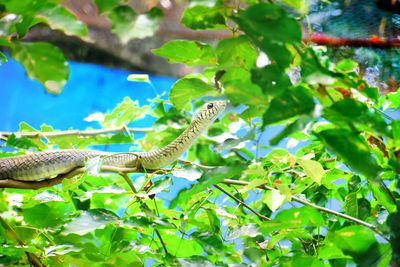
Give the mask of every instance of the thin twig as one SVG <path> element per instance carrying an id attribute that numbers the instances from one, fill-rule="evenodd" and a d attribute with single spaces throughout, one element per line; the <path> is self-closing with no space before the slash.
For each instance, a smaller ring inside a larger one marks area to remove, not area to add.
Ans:
<path id="1" fill-rule="evenodd" d="M 309 206 L 323 212 L 332 214 L 338 217 L 340 217 L 352 222 L 353 222 L 366 227 L 370 229 L 376 233 L 381 236 L 386 240 L 389 241 L 389 240 L 383 233 L 379 231 L 375 225 L 366 222 L 356 218 L 336 211 L 323 207 L 319 206 L 304 199 L 296 196 L 291 196 L 291 198 L 295 201 L 304 205 Z M 223 179 L 222 183 L 230 185 L 243 185 L 245 186 L 249 184 L 249 182 L 229 179 Z M 264 190 L 278 190 L 274 188 L 266 185 L 261 185 L 257 187 Z"/>
<path id="2" fill-rule="evenodd" d="M 118 173 L 121 175 L 128 184 L 132 191 L 136 196 L 137 192 L 137 191 L 133 184 L 131 180 L 126 173 L 122 172 Z M 166 255 L 169 255 L 169 253 L 166 247 L 162 237 L 158 229 L 154 229 L 155 232 L 160 241 L 161 244 Z M 152 211 L 151 210 L 146 203 L 144 203 L 140 198 L 136 198 L 141 202 L 141 205 L 146 209 L 150 211 Z"/>
<path id="3" fill-rule="evenodd" d="M 1 215 L 0 218 L 0 223 L 12 237 L 16 240 L 19 245 L 19 246 L 23 247 L 25 246 L 25 242 L 21 239 L 17 233 L 8 223 Z M 38 267 L 42 267 L 47 266 L 40 261 L 40 260 L 35 254 L 25 251 L 25 253 L 29 262 L 31 266 Z"/>
<path id="4" fill-rule="evenodd" d="M 216 184 L 213 186 L 215 187 L 222 192 L 231 198 L 236 202 L 241 205 L 242 205 L 248 209 L 250 211 L 256 215 L 260 220 L 265 221 L 270 221 L 271 219 L 261 214 L 260 213 L 249 206 L 244 202 L 224 189 L 220 186 Z"/>
<path id="5" fill-rule="evenodd" d="M 104 129 L 84 130 L 86 131 L 78 130 L 57 131 L 51 132 L 0 132 L 0 137 L 8 137 L 11 135 L 30 137 L 32 138 L 37 137 L 43 137 L 47 138 L 49 137 L 68 136 L 72 135 L 81 136 L 92 136 L 101 134 L 105 134 L 119 132 L 148 132 L 153 130 L 150 128 L 127 128 L 125 125 L 120 127 L 115 127 Z"/>

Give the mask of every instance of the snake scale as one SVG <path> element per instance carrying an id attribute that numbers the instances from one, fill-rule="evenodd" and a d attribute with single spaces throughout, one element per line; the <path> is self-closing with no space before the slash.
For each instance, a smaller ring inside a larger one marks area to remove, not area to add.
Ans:
<path id="1" fill-rule="evenodd" d="M 183 132 L 173 141 L 163 148 L 148 152 L 122 153 L 118 153 L 104 152 L 92 150 L 81 150 L 75 149 L 48 151 L 19 156 L 4 158 L 0 158 L 0 179 L 9 179 L 21 181 L 39 181 L 51 178 L 61 174 L 65 174 L 79 167 L 84 167 L 88 160 L 96 157 L 100 157 L 103 166 L 131 168 L 139 166 L 144 169 L 153 170 L 161 168 L 166 166 L 181 156 L 208 127 L 209 125 L 213 123 L 220 113 L 225 109 L 226 101 L 213 101 L 205 104 L 196 114 L 187 129 Z"/>

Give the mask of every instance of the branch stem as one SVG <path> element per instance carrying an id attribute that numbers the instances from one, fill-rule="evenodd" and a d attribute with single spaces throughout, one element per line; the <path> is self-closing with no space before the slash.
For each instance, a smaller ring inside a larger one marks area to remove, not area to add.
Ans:
<path id="1" fill-rule="evenodd" d="M 389 241 L 389 240 L 383 233 L 379 231 L 375 225 L 366 222 L 359 219 L 339 212 L 323 207 L 319 206 L 304 199 L 296 196 L 291 196 L 291 198 L 295 201 L 304 205 L 309 206 L 323 212 L 335 215 L 335 216 L 343 218 L 347 220 L 358 224 L 366 227 L 373 231 L 377 234 L 381 236 L 386 240 Z M 227 179 L 225 179 L 221 182 L 228 185 L 243 185 L 245 186 L 249 184 L 249 182 L 237 180 Z M 274 188 L 266 185 L 261 185 L 257 187 L 264 190 L 278 190 Z"/>
<path id="2" fill-rule="evenodd" d="M 55 131 L 53 132 L 0 132 L 0 137 L 4 137 L 8 138 L 9 136 L 14 134 L 18 137 L 21 136 L 33 138 L 36 137 L 43 137 L 47 138 L 50 137 L 69 136 L 73 135 L 80 136 L 92 136 L 102 134 L 106 134 L 120 132 L 148 132 L 152 130 L 151 128 L 127 128 L 125 125 L 120 127 L 115 127 L 104 129 L 84 130 L 86 131 L 78 130 Z"/>
<path id="3" fill-rule="evenodd" d="M 224 189 L 220 186 L 216 184 L 213 186 L 216 188 L 234 200 L 234 201 L 243 206 L 256 215 L 260 220 L 265 221 L 270 221 L 271 219 L 261 214 L 257 211 L 238 198 Z"/>

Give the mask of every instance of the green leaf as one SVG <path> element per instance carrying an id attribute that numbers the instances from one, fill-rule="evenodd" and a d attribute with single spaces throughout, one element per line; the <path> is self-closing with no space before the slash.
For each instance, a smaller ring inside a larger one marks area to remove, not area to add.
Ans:
<path id="1" fill-rule="evenodd" d="M 163 242 L 165 242 L 166 247 L 169 252 L 173 255 L 179 258 L 184 258 L 199 255 L 201 255 L 202 251 L 202 246 L 200 245 L 195 241 L 190 239 L 186 239 L 182 237 L 180 237 L 174 234 L 162 234 Z"/>
<path id="2" fill-rule="evenodd" d="M 241 67 L 249 70 L 254 67 L 257 59 L 258 54 L 255 48 L 249 41 L 249 39 L 244 36 L 239 36 L 241 37 L 230 38 L 222 40 L 218 43 L 215 53 L 216 53 L 219 68 L 224 69 L 230 68 Z"/>
<path id="3" fill-rule="evenodd" d="M 132 101 L 129 97 L 125 97 L 123 101 L 110 113 L 106 113 L 104 117 L 103 125 L 107 127 L 111 127 L 113 126 L 117 127 L 121 126 L 126 125 L 134 121 L 144 117 L 148 110 L 148 106 L 144 106 L 140 107 L 138 101 Z"/>
<path id="4" fill-rule="evenodd" d="M 324 219 L 320 213 L 316 210 L 310 207 L 303 207 L 299 208 L 293 208 L 286 210 L 281 211 L 272 221 L 265 222 L 261 227 L 264 231 L 269 232 L 277 230 L 284 229 L 300 228 L 306 226 L 312 226 L 316 227 L 325 225 Z"/>
<path id="5" fill-rule="evenodd" d="M 24 221 L 30 225 L 38 228 L 53 227 L 64 224 L 67 219 L 69 214 L 73 213 L 73 206 L 69 203 L 59 202 L 48 202 L 39 204 L 32 207 L 24 208 L 22 213 L 24 218 Z"/>
<path id="6" fill-rule="evenodd" d="M 196 30 L 202 30 L 209 29 L 207 30 L 218 29 L 223 29 L 227 28 L 226 23 L 225 13 L 223 7 L 208 7 L 199 5 L 194 7 L 185 9 L 182 16 L 181 23 L 187 27 Z"/>
<path id="7" fill-rule="evenodd" d="M 220 81 L 224 85 L 225 93 L 233 104 L 263 105 L 267 105 L 268 103 L 261 90 L 261 88 L 251 82 L 251 76 L 250 72 L 242 68 L 231 68 L 226 70 L 226 73 L 222 77 Z"/>
<path id="8" fill-rule="evenodd" d="M 49 93 L 56 94 L 61 93 L 67 81 L 69 74 L 68 64 L 63 54 L 59 49 L 48 43 L 43 42 L 27 43 L 20 42 L 15 44 L 15 46 L 12 50 L 12 57 L 23 65 L 29 77 L 40 82 L 46 89 Z"/>
<path id="9" fill-rule="evenodd" d="M 209 220 L 210 227 L 213 233 L 219 234 L 221 231 L 221 227 L 219 219 L 214 209 L 207 209 L 209 208 L 205 209 L 206 213 Z"/>
<path id="10" fill-rule="evenodd" d="M 312 49 L 313 48 L 308 48 L 305 52 L 301 54 L 301 75 L 304 80 L 308 83 L 313 84 L 322 84 L 327 85 L 331 84 L 336 81 L 336 79 L 344 75 L 337 73 L 331 71 L 327 68 L 321 64 L 320 60 Z"/>
<path id="11" fill-rule="evenodd" d="M 279 5 L 263 3 L 261 4 L 251 5 L 248 9 L 239 12 L 239 14 L 233 18 L 235 22 L 237 22 L 242 30 L 252 38 L 272 41 L 276 42 L 291 43 L 300 43 L 302 34 L 299 23 L 282 8 Z"/>
<path id="12" fill-rule="evenodd" d="M 309 5 L 310 5 L 309 1 L 305 0 L 281 0 L 281 2 L 290 7 L 295 9 L 302 14 L 306 14 L 308 13 Z"/>
<path id="13" fill-rule="evenodd" d="M 284 204 L 286 197 L 283 195 L 277 190 L 269 190 L 271 191 L 266 191 L 263 198 L 263 202 L 270 208 L 272 212 L 274 212 L 280 207 Z"/>
<path id="14" fill-rule="evenodd" d="M 312 95 L 303 87 L 299 86 L 291 90 L 287 90 L 273 99 L 268 109 L 263 116 L 263 126 L 270 124 L 281 121 L 281 120 L 288 119 L 294 116 L 299 115 L 305 114 L 309 113 L 314 110 L 314 101 Z"/>
<path id="15" fill-rule="evenodd" d="M 400 121 L 398 120 L 392 120 L 391 124 L 392 128 L 392 134 L 394 143 L 397 148 L 400 148 Z"/>
<path id="16" fill-rule="evenodd" d="M 369 148 L 368 144 L 360 136 L 348 131 L 341 129 L 328 129 L 320 132 L 316 134 L 319 139 L 325 144 L 327 148 L 335 154 L 339 156 L 345 163 L 356 171 L 361 173 L 365 175 L 370 179 L 376 179 L 381 169 L 378 165 L 376 159 L 372 155 Z"/>
<path id="17" fill-rule="evenodd" d="M 280 68 L 275 64 L 271 64 L 259 69 L 254 69 L 251 71 L 251 75 L 252 82 L 258 85 L 262 88 L 264 94 L 268 96 L 276 96 L 280 94 L 286 90 L 292 85 L 289 78 L 285 71 Z"/>
<path id="18" fill-rule="evenodd" d="M 400 90 L 395 91 L 397 92 L 391 92 L 386 95 L 388 100 L 389 104 L 388 108 L 398 109 L 400 106 Z"/>
<path id="19" fill-rule="evenodd" d="M 362 254 L 366 253 L 371 245 L 376 242 L 374 234 L 371 230 L 365 227 L 357 225 L 352 226 L 344 227 L 339 230 L 332 232 L 328 232 L 327 236 L 325 241 L 327 244 L 332 243 L 339 248 L 346 254 L 354 255 L 355 254 Z"/>
<path id="20" fill-rule="evenodd" d="M 157 8 L 154 8 L 146 14 L 138 14 L 129 6 L 121 5 L 111 10 L 108 17 L 111 23 L 112 27 L 112 32 L 117 35 L 123 44 L 127 44 L 130 40 L 135 39 L 144 39 L 142 38 L 153 36 L 158 29 L 159 24 L 159 20 L 162 15 L 161 11 Z"/>
<path id="21" fill-rule="evenodd" d="M 63 235 L 74 234 L 81 236 L 100 228 L 104 228 L 107 224 L 115 222 L 119 219 L 110 213 L 106 213 L 100 210 L 91 210 L 89 211 L 83 211 L 80 216 L 74 219 L 70 222 L 65 225 L 65 229 L 62 232 Z"/>
<path id="22" fill-rule="evenodd" d="M 238 164 L 239 165 L 232 166 L 216 167 L 212 169 L 205 171 L 201 178 L 193 185 L 190 188 L 181 190 L 176 197 L 172 200 L 170 204 L 170 208 L 175 208 L 178 204 L 183 203 L 187 203 L 190 198 L 194 195 L 198 193 L 202 192 L 214 184 L 218 183 L 224 179 L 228 179 L 238 175 L 245 169 L 245 166 Z"/>
<path id="23" fill-rule="evenodd" d="M 345 200 L 344 209 L 346 213 L 347 214 L 353 217 L 358 218 L 358 207 L 357 192 L 352 192 L 347 195 L 346 194 Z"/>
<path id="24" fill-rule="evenodd" d="M 154 183 L 151 188 L 148 192 L 147 195 L 155 195 L 165 190 L 173 184 L 173 182 L 171 178 L 167 176 L 168 177 L 163 177 L 155 182 Z"/>
<path id="25" fill-rule="evenodd" d="M 114 8 L 119 4 L 120 0 L 94 0 L 95 3 L 98 9 L 100 14 L 105 13 L 105 12 L 109 11 Z"/>
<path id="26" fill-rule="evenodd" d="M 171 63 L 181 63 L 185 64 L 189 66 L 196 66 L 213 64 L 215 62 L 215 58 L 211 46 L 207 44 L 195 41 L 181 40 L 174 40 L 168 42 L 161 47 L 151 51 L 156 55 L 166 58 Z"/>
<path id="27" fill-rule="evenodd" d="M 396 203 L 394 197 L 393 197 L 391 192 L 388 192 L 388 189 L 384 186 L 382 181 L 371 181 L 369 187 L 375 197 L 380 205 L 384 206 L 390 213 L 392 213 L 396 211 Z"/>
<path id="28" fill-rule="evenodd" d="M 42 9 L 37 17 L 43 19 L 52 29 L 64 31 L 63 32 L 68 35 L 74 35 L 80 37 L 86 37 L 88 34 L 88 29 L 86 25 L 82 22 L 77 19 L 76 16 L 63 6 L 61 5 L 47 5 Z"/>
<path id="29" fill-rule="evenodd" d="M 329 107 L 324 109 L 324 113 L 323 116 L 333 122 L 337 123 L 354 124 L 364 126 L 364 129 L 369 130 L 372 128 L 373 130 L 386 136 L 391 136 L 391 132 L 389 126 L 386 122 L 382 115 L 373 109 L 368 108 L 365 104 L 351 98 L 347 98 L 336 102 Z"/>
<path id="30" fill-rule="evenodd" d="M 338 70 L 346 73 L 350 72 L 354 72 L 355 69 L 358 68 L 359 64 L 356 62 L 350 59 L 343 59 L 337 63 L 336 68 Z"/>
<path id="31" fill-rule="evenodd" d="M 260 4 L 252 5 L 244 11 L 239 12 L 233 19 L 240 27 L 253 41 L 259 47 L 267 54 L 270 59 L 276 62 L 282 69 L 288 66 L 291 62 L 293 57 L 290 52 L 286 47 L 286 44 L 296 44 L 300 42 L 302 33 L 299 23 L 294 18 L 287 14 L 285 10 L 278 5 L 264 3 Z"/>
<path id="32" fill-rule="evenodd" d="M 6 56 L 1 52 L 0 53 L 0 66 L 2 62 L 3 63 L 8 61 L 8 60 Z"/>
<path id="33" fill-rule="evenodd" d="M 303 169 L 308 177 L 309 177 L 315 182 L 319 185 L 321 184 L 321 180 L 325 173 L 325 172 L 322 166 L 319 162 L 312 160 L 310 160 L 298 159 L 297 162 Z"/>
<path id="34" fill-rule="evenodd" d="M 191 105 L 191 101 L 197 98 L 207 95 L 212 95 L 216 93 L 216 89 L 212 86 L 197 78 L 182 78 L 173 84 L 171 89 L 169 98 L 174 106 L 179 110 L 189 110 Z"/>

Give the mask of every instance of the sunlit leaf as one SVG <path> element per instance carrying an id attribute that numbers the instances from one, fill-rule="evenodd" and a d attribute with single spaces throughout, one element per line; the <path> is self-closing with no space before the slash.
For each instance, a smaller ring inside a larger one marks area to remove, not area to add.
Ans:
<path id="1" fill-rule="evenodd" d="M 345 130 L 335 129 L 320 131 L 317 135 L 320 139 L 327 147 L 331 151 L 337 155 L 347 164 L 356 171 L 361 173 L 365 175 L 371 179 L 376 179 L 380 170 L 381 170 L 376 161 L 374 157 L 373 157 L 367 144 L 360 136 L 353 133 Z"/>
<path id="2" fill-rule="evenodd" d="M 99 228 L 104 228 L 108 224 L 117 221 L 118 219 L 117 217 L 99 210 L 92 210 L 90 211 L 83 211 L 79 217 L 75 218 L 70 222 L 65 225 L 65 228 L 62 232 L 63 235 L 74 234 L 80 235 L 84 235 Z"/>
<path id="3" fill-rule="evenodd" d="M 127 44 L 131 40 L 136 38 L 141 39 L 152 36 L 157 30 L 159 25 L 159 20 L 162 15 L 161 9 L 154 8 L 145 14 L 138 14 L 129 6 L 122 5 L 117 7 L 116 7 L 110 11 L 108 17 L 111 22 L 112 26 L 112 32 L 116 34 L 119 38 L 123 44 Z"/>
<path id="4" fill-rule="evenodd" d="M 280 207 L 284 204 L 286 197 L 283 195 L 277 190 L 272 190 L 265 192 L 263 200 L 264 203 L 274 212 Z"/>
<path id="5" fill-rule="evenodd" d="M 170 93 L 170 99 L 174 106 L 180 110 L 189 110 L 191 101 L 202 96 L 208 95 L 212 95 L 216 93 L 216 91 L 214 87 L 197 78 L 182 78 L 175 83 L 172 87 Z"/>
<path id="6" fill-rule="evenodd" d="M 315 182 L 318 184 L 322 183 L 321 182 L 321 179 L 324 175 L 325 172 L 321 164 L 317 161 L 312 160 L 298 159 L 297 162 L 303 169 L 304 171 L 307 175 L 309 177 Z"/>
<path id="7" fill-rule="evenodd" d="M 305 88 L 301 87 L 297 87 L 291 90 L 288 90 L 274 98 L 271 102 L 270 106 L 263 116 L 263 121 L 264 125 L 270 124 L 286 119 L 288 119 L 294 116 L 299 115 L 307 114 L 313 111 L 315 104 L 312 96 Z"/>
<path id="8" fill-rule="evenodd" d="M 182 16 L 181 23 L 187 27 L 195 30 L 214 29 L 222 29 L 226 28 L 226 20 L 223 7 L 210 7 L 202 6 L 198 5 L 191 8 L 187 8 L 184 12 Z"/>
<path id="9" fill-rule="evenodd" d="M 23 65 L 29 77 L 40 82 L 46 89 L 49 93 L 56 94 L 61 93 L 67 81 L 69 74 L 69 70 L 67 62 L 64 57 L 63 53 L 59 49 L 48 43 L 43 42 L 27 43 L 21 42 L 16 44 L 11 53 L 12 57 Z"/>
<path id="10" fill-rule="evenodd" d="M 194 41 L 182 40 L 174 40 L 168 42 L 161 47 L 151 51 L 156 55 L 163 57 L 167 59 L 172 63 L 182 63 L 191 66 L 196 66 L 212 64 L 215 60 L 213 52 L 211 46 L 207 44 L 199 42 Z"/>

